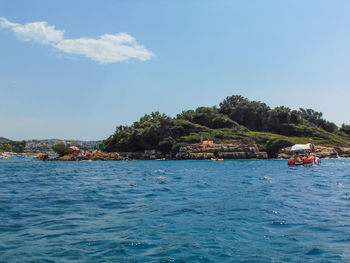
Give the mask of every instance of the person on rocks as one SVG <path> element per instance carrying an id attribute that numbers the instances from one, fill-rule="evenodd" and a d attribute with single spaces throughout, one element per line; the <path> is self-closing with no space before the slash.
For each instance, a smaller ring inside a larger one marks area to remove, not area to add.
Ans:
<path id="1" fill-rule="evenodd" d="M 312 138 L 310 138 L 309 141 L 310 149 L 310 153 L 316 154 L 315 153 L 315 146 L 312 141 Z"/>

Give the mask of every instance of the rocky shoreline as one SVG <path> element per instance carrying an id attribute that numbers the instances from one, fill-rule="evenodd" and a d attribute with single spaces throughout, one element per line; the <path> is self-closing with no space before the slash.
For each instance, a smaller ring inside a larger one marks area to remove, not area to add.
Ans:
<path id="1" fill-rule="evenodd" d="M 44 161 L 87 161 L 92 160 L 90 161 L 107 160 L 113 160 L 117 161 L 122 160 L 126 160 L 128 159 L 122 156 L 118 153 L 87 153 L 86 156 L 78 156 L 75 154 L 68 154 L 60 157 L 52 158 L 47 154 L 40 154 L 38 157 L 39 160 Z"/>
<path id="2" fill-rule="evenodd" d="M 90 160 L 94 161 L 99 160 L 118 160 L 116 161 L 125 160 L 202 160 L 214 158 L 231 159 L 269 159 L 268 153 L 260 151 L 258 145 L 254 144 L 214 144 L 209 146 L 205 146 L 200 144 L 194 144 L 181 147 L 176 155 L 167 154 L 154 150 L 147 150 L 143 152 L 98 153 L 87 153 L 86 156 L 79 156 L 75 154 L 69 154 L 61 157 L 51 158 L 46 154 L 40 154 L 39 159 L 43 161 L 86 161 Z M 336 158 L 341 157 L 345 158 L 350 157 L 350 148 L 342 147 L 316 146 L 315 151 L 318 157 L 323 158 Z M 291 147 L 281 148 L 277 156 L 278 159 L 288 159 L 291 157 L 290 148 Z"/>
<path id="3" fill-rule="evenodd" d="M 206 146 L 199 144 L 194 144 L 182 147 L 181 147 L 176 155 L 175 159 L 209 159 L 213 158 L 234 159 L 267 159 L 268 157 L 267 152 L 260 152 L 258 147 L 256 144 L 252 145 L 236 144 L 214 144 L 210 146 Z"/>
<path id="4" fill-rule="evenodd" d="M 342 158 L 346 158 L 350 157 L 350 148 L 346 147 L 342 147 L 334 146 L 336 147 L 328 146 L 315 146 L 315 152 L 318 157 L 323 158 L 338 158 L 338 157 Z M 281 149 L 279 155 L 278 153 L 278 158 L 281 159 L 289 159 L 292 155 L 290 152 L 290 147 L 286 147 L 286 148 Z"/>

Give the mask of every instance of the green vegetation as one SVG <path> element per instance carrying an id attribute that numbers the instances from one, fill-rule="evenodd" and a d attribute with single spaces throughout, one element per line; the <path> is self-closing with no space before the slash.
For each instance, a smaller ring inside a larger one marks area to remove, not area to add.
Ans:
<path id="1" fill-rule="evenodd" d="M 238 142 L 258 144 L 260 149 L 267 152 L 270 157 L 274 157 L 278 149 L 297 143 L 307 143 L 311 136 L 316 144 L 329 145 L 350 146 L 350 125 L 343 124 L 340 129 L 333 123 L 322 118 L 322 113 L 309 109 L 292 110 L 287 107 L 281 106 L 272 109 L 264 103 L 257 101 L 251 101 L 241 96 L 234 95 L 228 97 L 216 107 L 200 107 L 194 110 L 183 111 L 174 118 L 155 112 L 144 116 L 129 126 L 118 126 L 114 134 L 104 141 L 105 151 L 110 152 L 117 151 L 122 152 L 155 149 L 167 153 L 176 153 L 181 146 L 199 142 L 201 138 L 213 140 L 218 143 L 233 143 Z"/>
<path id="2" fill-rule="evenodd" d="M 52 148 L 54 152 L 55 151 L 59 156 L 62 156 L 72 153 L 72 150 L 62 142 L 58 142 L 60 143 L 56 143 Z"/>
<path id="3" fill-rule="evenodd" d="M 247 128 L 238 124 L 236 121 L 234 121 L 227 116 L 219 112 L 219 110 L 215 107 L 200 107 L 195 110 L 184 111 L 180 114 L 177 115 L 176 119 L 181 120 L 187 120 L 187 121 L 214 129 L 223 128 L 234 128 L 242 130 L 247 130 Z"/>
<path id="4" fill-rule="evenodd" d="M 24 141 L 11 141 L 9 142 L 0 144 L 0 152 L 8 152 L 23 153 L 25 148 L 26 142 Z"/>
<path id="5" fill-rule="evenodd" d="M 348 125 L 342 124 L 341 129 L 340 127 L 340 132 L 342 132 L 347 135 L 350 135 L 350 125 Z"/>

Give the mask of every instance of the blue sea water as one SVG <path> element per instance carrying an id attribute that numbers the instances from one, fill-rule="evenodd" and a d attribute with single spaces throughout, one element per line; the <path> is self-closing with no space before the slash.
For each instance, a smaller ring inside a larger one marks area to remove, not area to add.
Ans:
<path id="1" fill-rule="evenodd" d="M 143 161 L 43 162 L 26 159 L 20 159 L 0 160 L 0 262 L 350 262 L 350 160 L 323 160 L 322 166 L 289 168 L 284 160 L 233 160 L 221 162 L 201 161 Z"/>

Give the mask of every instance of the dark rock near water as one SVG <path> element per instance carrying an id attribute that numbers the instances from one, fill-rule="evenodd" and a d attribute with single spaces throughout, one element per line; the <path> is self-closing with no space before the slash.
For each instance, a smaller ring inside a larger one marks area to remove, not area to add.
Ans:
<path id="1" fill-rule="evenodd" d="M 126 158 L 122 156 L 117 153 L 89 153 L 85 156 L 78 156 L 75 154 L 71 154 L 65 155 L 61 157 L 55 158 L 49 158 L 48 154 L 43 154 L 39 155 L 39 159 L 43 161 L 72 161 L 101 160 L 125 160 Z"/>
<path id="2" fill-rule="evenodd" d="M 206 146 L 199 144 L 195 144 L 186 146 L 180 148 L 179 153 L 176 154 L 176 159 L 209 159 L 213 158 L 236 159 L 267 159 L 268 157 L 266 152 L 260 152 L 256 145 L 232 144 L 215 144 L 211 146 Z"/>
<path id="3" fill-rule="evenodd" d="M 345 158 L 350 157 L 350 148 L 341 147 L 323 146 L 315 146 L 315 152 L 318 157 L 323 158 L 335 158 L 340 157 Z M 291 147 L 288 147 L 281 149 L 277 157 L 283 159 L 287 159 L 291 158 L 292 154 L 290 151 Z"/>
<path id="4" fill-rule="evenodd" d="M 72 161 L 95 160 L 167 160 L 172 159 L 185 160 L 189 159 L 200 160 L 215 158 L 230 159 L 266 159 L 270 157 L 267 152 L 260 152 L 258 146 L 255 144 L 250 145 L 242 144 L 215 144 L 210 146 L 206 146 L 199 144 L 192 144 L 180 148 L 178 153 L 174 156 L 169 153 L 165 153 L 155 150 L 146 150 L 143 152 L 132 152 L 110 153 L 89 153 L 85 156 L 78 156 L 75 154 L 71 154 L 56 158 L 51 158 L 46 154 L 41 154 L 38 159 L 45 161 Z M 315 151 L 318 157 L 325 158 L 350 157 L 350 148 L 340 147 L 334 147 L 316 146 Z M 279 150 L 277 157 L 281 159 L 288 159 L 293 155 L 290 151 L 290 146 Z"/>

